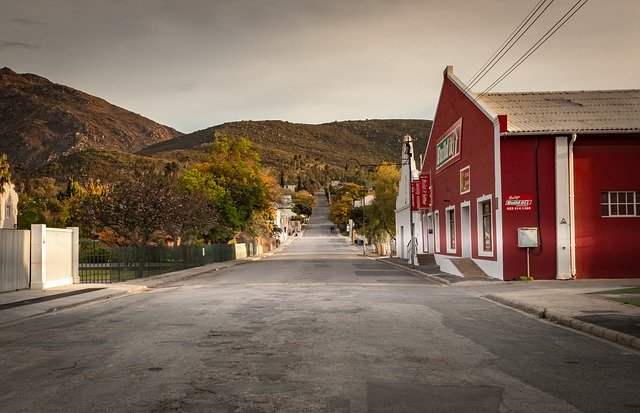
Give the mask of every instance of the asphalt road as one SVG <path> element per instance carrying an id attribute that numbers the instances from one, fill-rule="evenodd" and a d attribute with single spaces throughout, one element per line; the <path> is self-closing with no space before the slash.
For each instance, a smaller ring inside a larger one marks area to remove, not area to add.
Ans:
<path id="1" fill-rule="evenodd" d="M 13 412 L 51 411 L 226 411 L 251 412 L 288 411 L 330 411 L 539 412 L 543 411 L 638 412 L 640 408 L 640 353 L 574 331 L 555 326 L 448 286 L 435 284 L 360 255 L 360 250 L 346 243 L 343 237 L 300 237 L 283 250 L 264 260 L 247 262 L 227 270 L 205 274 L 163 288 L 36 318 L 0 330 L 0 411 Z"/>

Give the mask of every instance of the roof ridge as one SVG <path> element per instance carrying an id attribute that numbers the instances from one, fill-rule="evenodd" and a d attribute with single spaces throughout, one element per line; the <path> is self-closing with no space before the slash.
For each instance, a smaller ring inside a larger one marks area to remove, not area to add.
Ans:
<path id="1" fill-rule="evenodd" d="M 565 94 L 586 93 L 588 94 L 593 93 L 610 93 L 633 92 L 640 92 L 640 89 L 602 89 L 600 90 L 569 90 L 547 91 L 537 91 L 515 92 L 497 92 L 485 93 L 479 96 L 481 100 L 483 96 L 517 95 L 534 95 L 557 94 Z"/>

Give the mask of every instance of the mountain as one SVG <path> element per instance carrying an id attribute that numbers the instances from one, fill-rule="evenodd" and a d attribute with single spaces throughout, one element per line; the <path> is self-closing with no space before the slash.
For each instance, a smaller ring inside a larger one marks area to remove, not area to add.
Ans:
<path id="1" fill-rule="evenodd" d="M 245 121 L 226 123 L 208 128 L 145 147 L 137 153 L 143 155 L 164 157 L 184 161 L 197 158 L 207 151 L 216 133 L 223 133 L 233 137 L 244 137 L 252 141 L 262 158 L 263 164 L 276 167 L 291 164 L 296 156 L 301 156 L 337 167 L 344 167 L 348 159 L 355 159 L 361 164 L 376 164 L 382 162 L 399 162 L 402 151 L 402 141 L 405 134 L 411 135 L 415 142 L 415 152 L 418 156 L 424 152 L 431 126 L 431 120 L 368 120 L 335 122 L 316 125 L 295 123 L 275 120 L 267 121 Z"/>
<path id="2" fill-rule="evenodd" d="M 6 67 L 0 70 L 0 152 L 7 153 L 10 163 L 20 172 L 29 173 L 43 165 L 60 160 L 72 154 L 91 149 L 96 150 L 132 153 L 146 146 L 177 137 L 182 134 L 178 131 L 111 104 L 104 100 L 75 89 L 54 83 L 42 77 L 32 74 L 19 74 Z"/>

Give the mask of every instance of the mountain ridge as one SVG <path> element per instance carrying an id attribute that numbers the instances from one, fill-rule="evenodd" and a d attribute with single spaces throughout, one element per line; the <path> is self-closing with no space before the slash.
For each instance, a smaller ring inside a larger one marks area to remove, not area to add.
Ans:
<path id="1" fill-rule="evenodd" d="M 43 77 L 33 74 L 18 74 L 6 66 L 0 70 L 0 150 L 8 155 L 9 161 L 21 170 L 30 172 L 45 164 L 75 152 L 91 149 L 133 152 L 145 146 L 183 134 L 174 129 L 112 104 L 103 99 L 64 85 L 54 83 Z"/>

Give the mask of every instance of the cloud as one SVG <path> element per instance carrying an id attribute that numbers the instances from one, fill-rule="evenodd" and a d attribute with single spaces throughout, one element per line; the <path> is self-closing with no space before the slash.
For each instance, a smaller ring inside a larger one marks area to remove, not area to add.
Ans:
<path id="1" fill-rule="evenodd" d="M 170 88 L 171 91 L 182 92 L 189 91 L 194 89 L 196 85 L 195 83 L 185 83 L 183 84 L 175 85 Z"/>
<path id="2" fill-rule="evenodd" d="M 0 50 L 9 49 L 14 49 L 33 50 L 38 49 L 38 46 L 25 43 L 21 42 L 11 42 L 1 41 L 0 39 Z"/>
<path id="3" fill-rule="evenodd" d="M 31 25 L 29 26 L 38 25 L 47 25 L 47 23 L 27 19 L 23 19 L 19 18 L 17 19 L 15 19 L 11 20 L 11 22 L 20 24 L 25 25 Z"/>

